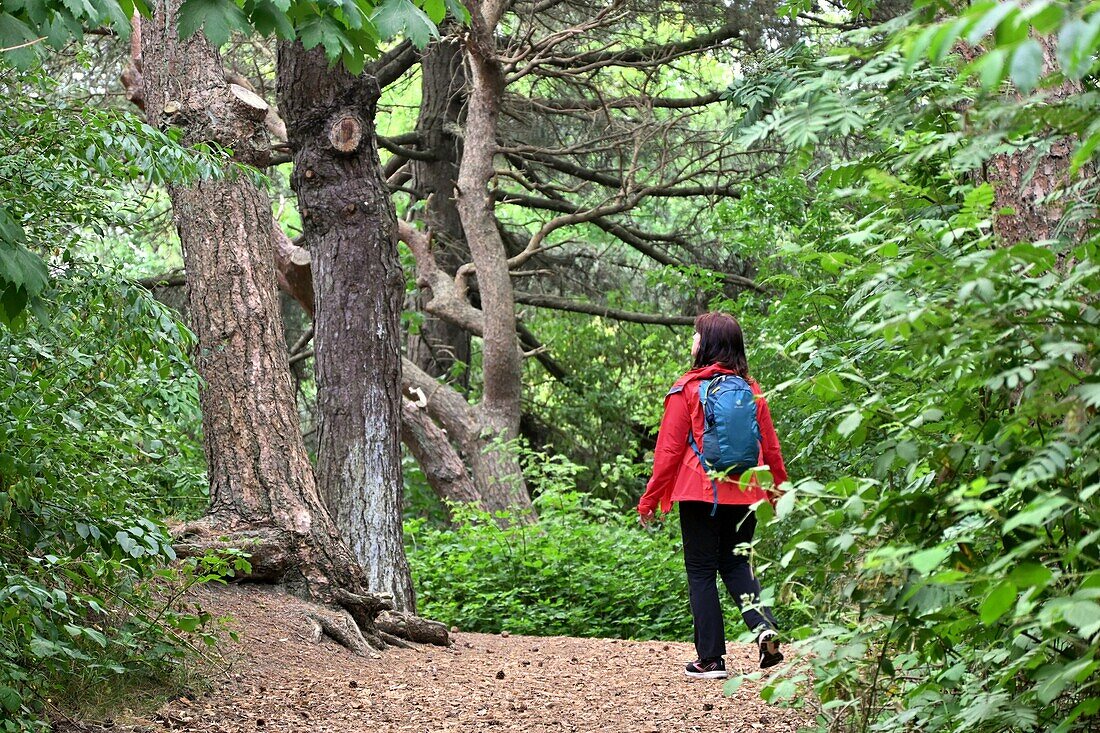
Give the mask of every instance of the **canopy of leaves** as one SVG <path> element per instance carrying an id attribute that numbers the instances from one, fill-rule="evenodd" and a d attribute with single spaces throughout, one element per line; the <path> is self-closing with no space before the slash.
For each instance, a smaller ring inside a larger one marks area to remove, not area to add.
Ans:
<path id="1" fill-rule="evenodd" d="M 770 378 L 799 474 L 806 476 L 777 505 L 758 510 L 783 537 L 771 571 L 779 574 L 780 598 L 805 610 L 805 622 L 791 632 L 810 652 L 821 728 L 892 730 L 1085 730 L 1100 706 L 1100 547 L 1100 523 L 1096 362 L 1100 319 L 1094 301 L 1100 285 L 1091 138 L 1097 110 L 1093 76 L 1064 62 L 1077 56 L 1077 29 L 1091 22 L 1091 4 L 976 4 L 960 16 L 910 16 L 875 32 L 850 34 L 831 47 L 802 47 L 765 57 L 729 90 L 739 116 L 734 132 L 744 146 L 766 140 L 789 147 L 814 185 L 804 200 L 830 202 L 834 210 L 825 226 L 806 227 L 775 253 L 767 271 L 784 296 L 757 326 L 770 344 Z M 1020 240 L 1010 225 L 1025 198 L 986 174 L 1020 164 L 1025 186 L 1048 185 L 1040 201 L 1052 225 L 1040 241 Z M 765 694 L 790 700 L 807 677 L 793 673 L 773 679 Z M 1033 179 L 1052 151 L 1076 150 L 1060 175 Z M 1061 59 L 1031 66 L 1033 41 Z M 1085 54 L 1095 64 L 1096 38 Z"/>
<path id="2" fill-rule="evenodd" d="M 307 48 L 323 47 L 329 59 L 342 61 L 354 74 L 362 70 L 366 59 L 377 55 L 379 42 L 403 35 L 421 47 L 438 35 L 436 24 L 442 21 L 448 11 L 462 19 L 469 15 L 459 0 L 361 0 L 328 0 L 319 3 L 300 0 L 184 0 L 180 6 L 178 27 L 182 38 L 201 30 L 215 46 L 224 46 L 233 33 L 258 33 L 287 40 L 299 39 Z M 4 0 L 0 5 L 0 60 L 26 69 L 49 48 L 58 49 L 73 40 L 79 40 L 91 29 L 107 28 L 124 38 L 130 34 L 130 18 L 136 13 L 148 16 L 151 5 L 143 0 Z"/>

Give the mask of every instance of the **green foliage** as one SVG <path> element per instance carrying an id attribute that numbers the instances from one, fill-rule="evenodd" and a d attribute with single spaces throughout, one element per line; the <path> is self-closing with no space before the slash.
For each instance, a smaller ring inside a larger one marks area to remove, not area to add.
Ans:
<path id="1" fill-rule="evenodd" d="M 204 484 L 200 460 L 190 434 L 198 414 L 196 382 L 185 355 L 193 339 L 169 312 L 142 289 L 110 277 L 69 266 L 43 303 L 43 318 L 0 334 L 0 523 L 0 695 L 15 720 L 32 721 L 50 691 L 74 684 L 91 685 L 130 671 L 154 672 L 187 648 L 185 636 L 205 628 L 210 615 L 179 606 L 179 597 L 188 586 L 233 573 L 235 558 L 196 558 L 173 571 L 162 568 L 175 557 L 169 538 L 152 507 L 179 509 L 173 495 L 184 485 L 189 492 Z"/>
<path id="2" fill-rule="evenodd" d="M 568 488 L 578 467 L 560 458 L 545 458 L 541 469 L 531 471 L 541 491 L 534 501 L 540 518 L 538 524 L 510 523 L 507 515 L 494 516 L 468 505 L 452 505 L 453 525 L 450 529 L 435 528 L 422 519 L 406 520 L 406 542 L 418 598 L 418 612 L 470 631 L 627 638 L 690 638 L 691 631 L 678 528 L 668 521 L 646 532 L 638 527 L 636 516 L 625 516 L 614 504 Z"/>
<path id="3" fill-rule="evenodd" d="M 1014 152 L 1025 171 L 1049 151 L 1088 131 L 1078 110 L 1093 110 L 1095 91 L 1047 98 L 1043 86 L 1058 84 L 1057 72 L 1040 79 L 1037 93 L 1020 101 L 984 93 L 970 83 L 972 63 L 944 53 L 933 67 L 898 52 L 900 40 L 926 32 L 918 25 L 896 35 L 854 35 L 841 48 L 766 57 L 730 95 L 745 106 L 737 132 L 742 142 L 767 140 L 793 149 L 794 175 L 813 165 L 806 219 L 823 204 L 833 210 L 826 227 L 792 226 L 764 271 L 783 293 L 757 325 L 769 350 L 773 408 L 796 474 L 804 477 L 787 497 L 764 532 L 784 537 L 768 575 L 784 574 L 778 586 L 779 607 L 796 602 L 815 616 L 789 632 L 809 654 L 812 676 L 790 670 L 769 680 L 765 698 L 805 702 L 797 687 L 812 684 L 817 692 L 819 728 L 833 730 L 1086 730 L 1100 707 L 1100 604 L 1100 519 L 1096 367 L 1100 337 L 1100 266 L 1094 209 L 1097 181 L 1080 175 L 1044 192 L 1052 235 L 1043 241 L 1003 241 L 993 222 L 1013 212 L 1000 209 L 995 183 L 983 181 L 984 166 Z M 944 19 L 934 27 L 954 33 L 994 33 L 993 17 L 982 32 L 970 15 L 992 13 L 990 4 L 974 5 L 964 21 Z M 1047 6 L 1005 4 L 1004 19 Z M 1022 40 L 1009 35 L 989 41 L 979 55 Z"/>
<path id="4" fill-rule="evenodd" d="M 380 42 L 404 35 L 421 48 L 438 35 L 436 24 L 442 21 L 448 11 L 462 22 L 468 22 L 469 13 L 458 0 L 345 0 L 332 0 L 320 3 L 301 0 L 183 0 L 179 9 L 178 29 L 182 39 L 202 30 L 209 41 L 219 47 L 225 45 L 233 33 L 257 33 L 286 40 L 299 39 L 307 49 L 321 46 L 330 60 L 342 62 L 353 74 L 361 72 L 367 59 L 377 55 Z M 130 18 L 137 12 L 148 17 L 151 7 L 143 0 L 33 0 L 1 0 L 0 5 L 0 61 L 26 70 L 45 53 L 45 48 L 59 49 L 73 40 L 79 41 L 87 30 L 106 26 L 123 38 L 130 34 Z"/>
<path id="5" fill-rule="evenodd" d="M 179 146 L 175 133 L 164 133 L 148 126 L 132 115 L 86 107 L 77 109 L 64 106 L 53 96 L 54 83 L 40 74 L 6 69 L 0 64 L 0 90 L 6 94 L 5 104 L 0 106 L 0 324 L 8 324 L 20 317 L 28 306 L 35 307 L 48 284 L 47 261 L 54 257 L 58 264 L 68 263 L 78 242 L 88 235 L 100 236 L 121 222 L 119 208 L 113 205 L 112 197 L 134 182 L 184 181 L 223 174 L 224 154 L 202 146 L 187 151 Z"/>
<path id="6" fill-rule="evenodd" d="M 205 476 L 196 434 L 199 428 L 198 383 L 186 357 L 194 337 L 146 291 L 99 264 L 81 260 L 87 242 L 112 231 L 122 216 L 114 201 L 131 181 L 217 175 L 222 157 L 213 151 L 184 151 L 170 138 L 129 116 L 64 107 L 53 101 L 52 85 L 38 76 L 6 70 L 2 82 L 8 96 L 0 112 L 0 222 L 4 222 L 0 279 L 6 327 L 0 328 L 0 634 L 0 704 L 5 708 L 4 731 L 39 725 L 45 700 L 74 686 L 91 689 L 122 673 L 160 674 L 199 638 L 209 638 L 210 615 L 179 603 L 181 594 L 191 585 L 231 574 L 240 558 L 207 557 L 164 569 L 175 556 L 160 516 L 191 511 L 205 503 Z M 19 312 L 29 304 L 36 317 L 28 319 Z"/>

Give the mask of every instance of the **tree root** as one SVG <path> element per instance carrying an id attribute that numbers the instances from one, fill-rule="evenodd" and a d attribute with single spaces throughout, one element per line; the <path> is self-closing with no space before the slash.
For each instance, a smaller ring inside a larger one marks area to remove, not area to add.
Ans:
<path id="1" fill-rule="evenodd" d="M 316 610 L 308 613 L 307 618 L 319 625 L 324 633 L 335 641 L 348 649 L 358 656 L 368 656 L 372 649 L 381 650 L 387 645 L 380 638 L 376 638 L 372 644 L 371 637 L 376 635 L 364 635 L 353 618 L 345 611 L 336 612 Z"/>
<path id="2" fill-rule="evenodd" d="M 448 629 L 444 624 L 407 613 L 386 610 L 373 619 L 375 624 L 379 631 L 415 642 L 444 646 L 450 646 L 450 638 Z"/>
<path id="3" fill-rule="evenodd" d="M 311 641 L 317 642 L 323 634 L 328 636 L 357 655 L 363 656 L 388 647 L 411 648 L 409 642 L 449 646 L 450 640 L 446 626 L 408 613 L 395 611 L 392 596 L 367 592 L 361 585 L 362 574 L 357 567 L 339 567 L 318 561 L 323 558 L 333 560 L 309 545 L 309 537 L 298 535 L 270 526 L 249 526 L 226 529 L 209 516 L 172 528 L 177 556 L 183 558 L 234 548 L 248 553 L 252 571 L 234 579 L 239 582 L 257 582 L 283 585 L 295 595 L 319 605 L 306 615 L 312 625 Z M 327 583 L 310 582 L 319 576 L 327 579 Z"/>

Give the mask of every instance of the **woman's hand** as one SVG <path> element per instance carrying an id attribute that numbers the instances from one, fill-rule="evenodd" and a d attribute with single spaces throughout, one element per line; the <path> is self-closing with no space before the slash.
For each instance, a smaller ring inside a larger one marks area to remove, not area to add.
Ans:
<path id="1" fill-rule="evenodd" d="M 644 513 L 639 509 L 639 522 L 643 527 L 647 527 L 656 520 L 655 512 L 652 509 Z"/>

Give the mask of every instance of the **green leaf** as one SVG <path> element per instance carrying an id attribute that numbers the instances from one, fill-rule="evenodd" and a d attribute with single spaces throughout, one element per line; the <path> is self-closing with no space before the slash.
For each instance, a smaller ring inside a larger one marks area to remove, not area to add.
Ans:
<path id="1" fill-rule="evenodd" d="M 18 692 L 12 688 L 4 686 L 0 686 L 0 706 L 9 713 L 14 714 L 18 712 L 22 704 L 22 699 Z"/>
<path id="2" fill-rule="evenodd" d="M 1043 52 L 1038 42 L 1033 39 L 1028 39 L 1017 48 L 1013 54 L 1010 66 L 1010 71 L 1013 81 L 1022 92 L 1028 93 L 1036 87 L 1042 74 L 1043 66 Z"/>
<path id="3" fill-rule="evenodd" d="M 1010 607 L 1015 603 L 1017 595 L 1017 589 L 1014 583 L 1008 580 L 1004 580 L 996 586 L 992 590 L 982 603 L 979 612 L 982 623 L 986 625 L 991 625 L 1007 612 Z"/>
<path id="4" fill-rule="evenodd" d="M 428 17 L 434 24 L 438 24 L 443 21 L 446 16 L 447 9 L 445 0 L 424 0 L 423 4 L 423 8 Z"/>
<path id="5" fill-rule="evenodd" d="M 1087 405 L 1094 408 L 1100 408 L 1100 382 L 1087 382 L 1079 385 L 1074 389 L 1074 393 Z"/>
<path id="6" fill-rule="evenodd" d="M 775 516 L 775 511 L 771 504 L 767 501 L 762 501 L 757 503 L 755 511 L 757 521 L 759 525 L 765 525 L 772 521 Z"/>
<path id="7" fill-rule="evenodd" d="M 1095 45 L 1098 31 L 1100 31 L 1100 13 L 1097 13 L 1087 22 L 1075 19 L 1064 25 L 1059 33 L 1056 51 L 1056 57 L 1062 68 L 1064 74 L 1071 79 L 1078 80 L 1087 75 L 1095 63 Z"/>
<path id="8" fill-rule="evenodd" d="M 451 15 L 464 25 L 469 24 L 471 19 L 470 12 L 460 0 L 445 0 L 445 4 Z"/>
<path id="9" fill-rule="evenodd" d="M 326 16 L 316 16 L 300 26 L 298 30 L 300 41 L 306 49 L 322 46 L 328 59 L 333 60 L 340 58 L 343 53 L 349 51 L 344 29 L 331 18 Z"/>
<path id="10" fill-rule="evenodd" d="M 1090 600 L 1071 600 L 1063 610 L 1063 616 L 1068 623 L 1079 630 L 1082 637 L 1087 639 L 1100 629 L 1100 604 Z"/>
<path id="11" fill-rule="evenodd" d="M 1080 168 L 1091 160 L 1100 144 L 1100 129 L 1083 140 L 1074 153 L 1071 160 L 1071 173 L 1076 174 Z"/>
<path id="12" fill-rule="evenodd" d="M 987 90 L 994 90 L 1004 81 L 1007 71 L 1008 51 L 1002 48 L 997 48 L 982 55 L 976 59 L 970 67 L 970 73 L 976 74 L 983 88 Z"/>
<path id="13" fill-rule="evenodd" d="M 1008 578 L 1020 588 L 1037 587 L 1045 587 L 1053 578 L 1053 574 L 1046 566 L 1036 563 L 1023 563 L 1013 569 Z"/>
<path id="14" fill-rule="evenodd" d="M 1044 35 L 1049 34 L 1059 27 L 1065 15 L 1065 9 L 1061 2 L 1049 2 L 1045 0 L 1038 0 L 1028 5 L 1023 11 L 1023 17 L 1029 21 L 1037 33 Z"/>
<path id="15" fill-rule="evenodd" d="M 40 44 L 35 43 L 38 37 L 30 27 L 21 20 L 7 13 L 0 12 L 0 50 L 0 59 L 7 62 L 20 69 L 25 69 L 32 65 L 40 52 Z"/>
<path id="16" fill-rule="evenodd" d="M 782 518 L 788 515 L 793 510 L 796 496 L 796 492 L 792 491 L 787 491 L 778 499 L 775 506 L 776 516 Z"/>
<path id="17" fill-rule="evenodd" d="M 293 40 L 296 36 L 294 28 L 284 9 L 270 0 L 261 0 L 253 7 L 250 17 L 252 24 L 261 35 L 268 36 L 274 34 L 285 40 Z"/>
<path id="18" fill-rule="evenodd" d="M 207 38 L 214 46 L 219 47 L 227 43 L 233 30 L 247 32 L 250 28 L 248 19 L 237 5 L 229 0 L 184 0 L 179 10 L 178 30 L 180 39 L 187 39 L 201 28 Z"/>
<path id="19" fill-rule="evenodd" d="M 1045 524 L 1051 517 L 1055 511 L 1068 503 L 1068 499 L 1060 496 L 1045 496 L 1034 500 L 1022 510 L 1008 519 L 1002 530 L 1002 534 L 1007 535 L 1015 529 L 1024 526 L 1039 526 Z"/>
<path id="20" fill-rule="evenodd" d="M 861 425 L 863 417 L 860 411 L 857 409 L 847 415 L 843 421 L 838 425 L 837 430 L 839 434 L 845 437 L 849 436 Z"/>
<path id="21" fill-rule="evenodd" d="M 383 39 L 390 39 L 403 35 L 407 37 L 419 48 L 424 48 L 431 39 L 438 38 L 438 30 L 430 18 L 409 0 L 385 0 L 370 18 Z"/>
<path id="22" fill-rule="evenodd" d="M 971 45 L 976 45 L 988 34 L 1000 25 L 1005 18 L 1018 9 L 1013 2 L 996 2 L 988 12 L 981 16 L 977 23 L 967 32 L 966 39 Z"/>
<path id="23" fill-rule="evenodd" d="M 952 550 L 951 546 L 940 546 L 916 552 L 909 559 L 910 565 L 919 572 L 926 575 L 930 573 L 934 570 L 951 554 Z"/>

